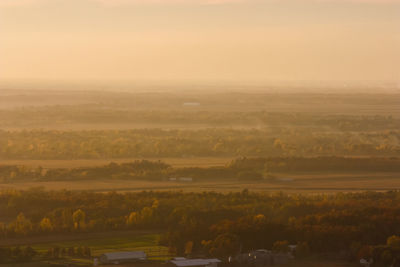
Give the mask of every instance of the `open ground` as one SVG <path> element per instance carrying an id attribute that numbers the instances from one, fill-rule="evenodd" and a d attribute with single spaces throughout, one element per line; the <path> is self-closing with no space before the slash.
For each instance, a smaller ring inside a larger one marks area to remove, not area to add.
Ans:
<path id="1" fill-rule="evenodd" d="M 105 192 L 112 191 L 127 192 L 148 191 L 152 190 L 161 191 L 171 191 L 181 190 L 185 192 L 200 192 L 207 191 L 230 192 L 236 192 L 241 191 L 245 188 L 254 191 L 263 191 L 267 192 L 282 191 L 289 193 L 318 193 L 341 192 L 352 192 L 369 190 L 378 191 L 384 191 L 400 189 L 400 173 L 336 173 L 332 174 L 320 173 L 310 173 L 308 174 L 276 174 L 276 179 L 250 182 L 238 181 L 215 181 L 193 182 L 147 181 L 103 179 L 83 181 L 24 182 L 0 184 L 0 190 L 6 190 L 10 189 L 23 190 L 36 187 L 40 187 L 47 190 L 60 190 L 64 189 L 73 190 L 86 190 L 96 192 Z"/>

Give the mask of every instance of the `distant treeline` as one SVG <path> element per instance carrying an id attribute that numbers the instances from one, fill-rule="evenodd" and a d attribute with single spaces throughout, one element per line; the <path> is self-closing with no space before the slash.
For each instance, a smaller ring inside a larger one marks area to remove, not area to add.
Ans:
<path id="1" fill-rule="evenodd" d="M 304 158 L 294 157 L 273 157 L 271 158 L 239 158 L 222 167 L 214 167 L 202 168 L 198 167 L 182 168 L 175 168 L 163 162 L 159 161 L 138 160 L 128 163 L 111 163 L 104 166 L 67 169 L 69 168 L 49 169 L 44 169 L 41 167 L 33 168 L 29 168 L 25 166 L 0 166 L 0 181 L 4 183 L 10 182 L 27 181 L 69 181 L 103 179 L 119 179 L 136 180 L 159 181 L 167 180 L 170 178 L 191 178 L 196 181 L 217 180 L 240 180 L 247 181 L 268 179 L 271 180 L 275 179 L 273 175 L 275 173 L 324 172 L 328 173 L 359 172 L 400 172 L 400 158 L 359 158 L 325 157 Z"/>
<path id="2" fill-rule="evenodd" d="M 375 263 L 382 263 L 377 266 L 389 266 L 398 259 L 400 251 L 400 226 L 399 222 L 400 206 L 400 192 L 394 191 L 382 193 L 373 192 L 319 195 L 296 195 L 257 193 L 246 191 L 225 194 L 212 192 L 194 193 L 166 192 L 116 193 L 100 193 L 61 191 L 44 191 L 37 188 L 25 191 L 0 191 L 0 239 L 18 236 L 47 235 L 62 233 L 96 232 L 118 230 L 144 229 L 161 231 L 164 233 L 159 243 L 169 247 L 171 252 L 177 255 L 189 255 L 193 253 L 200 253 L 224 259 L 241 251 L 246 252 L 256 249 L 271 249 L 284 252 L 288 250 L 288 244 L 298 244 L 298 256 L 317 254 L 357 261 L 361 258 L 373 258 Z"/>
<path id="3" fill-rule="evenodd" d="M 337 115 L 314 112 L 269 112 L 264 110 L 242 111 L 223 107 L 219 110 L 210 110 L 207 105 L 206 110 L 174 108 L 170 110 L 153 110 L 136 110 L 128 108 L 106 107 L 99 105 L 78 105 L 74 106 L 64 106 L 28 107 L 11 110 L 0 110 L 0 125 L 11 128 L 20 127 L 24 128 L 39 127 L 59 127 L 64 128 L 65 125 L 130 125 L 134 127 L 144 125 L 158 125 L 162 127 L 170 125 L 188 127 L 228 127 L 233 126 L 256 127 L 317 127 L 321 130 L 328 131 L 371 131 L 394 130 L 399 129 L 400 118 L 389 115 Z"/>
<path id="4" fill-rule="evenodd" d="M 289 125 L 284 127 L 257 129 L 217 129 L 183 130 L 144 129 L 128 130 L 99 130 L 77 131 L 41 130 L 0 131 L 0 159 L 93 159 L 175 157 L 236 157 L 241 156 L 256 157 L 281 156 L 400 156 L 400 130 L 389 130 L 368 132 L 338 131 L 324 131 L 317 127 L 293 127 Z"/>

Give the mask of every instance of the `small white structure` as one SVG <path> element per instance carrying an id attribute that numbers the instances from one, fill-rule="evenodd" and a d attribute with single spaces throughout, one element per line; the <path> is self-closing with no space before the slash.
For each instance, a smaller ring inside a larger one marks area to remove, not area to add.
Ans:
<path id="1" fill-rule="evenodd" d="M 118 252 L 106 253 L 102 254 L 99 258 L 101 264 L 118 264 L 122 263 L 139 261 L 143 261 L 147 259 L 147 256 L 145 252 L 141 251 L 132 251 L 128 252 Z"/>
<path id="2" fill-rule="evenodd" d="M 173 258 L 175 259 L 171 260 L 171 263 L 178 267 L 184 267 L 188 266 L 199 267 L 217 267 L 218 265 L 221 261 L 218 259 L 195 259 L 177 258 Z"/>

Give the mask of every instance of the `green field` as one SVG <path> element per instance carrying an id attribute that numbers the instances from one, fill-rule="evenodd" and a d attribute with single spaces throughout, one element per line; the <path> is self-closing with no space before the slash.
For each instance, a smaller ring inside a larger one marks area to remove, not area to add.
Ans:
<path id="1" fill-rule="evenodd" d="M 71 241 L 62 241 L 38 244 L 33 245 L 34 249 L 40 252 L 46 252 L 49 248 L 57 246 L 61 248 L 76 247 L 89 247 L 92 251 L 92 256 L 98 256 L 106 252 L 139 250 L 144 251 L 151 257 L 167 256 L 168 252 L 166 247 L 157 246 L 159 235 L 157 234 L 137 234 L 129 232 L 127 233 L 120 233 L 113 237 L 103 237 Z"/>
<path id="2" fill-rule="evenodd" d="M 154 260 L 168 260 L 173 256 L 168 253 L 168 248 L 158 245 L 158 241 L 160 234 L 156 233 L 150 233 L 135 231 L 126 231 L 122 232 L 89 233 L 54 236 L 32 238 L 26 239 L 17 239 L 1 240 L 0 245 L 25 245 L 29 244 L 34 249 L 38 252 L 43 255 L 50 249 L 54 247 L 64 248 L 75 247 L 88 247 L 91 249 L 92 257 L 97 257 L 104 253 L 120 251 L 145 251 L 149 259 Z M 72 257 L 67 257 L 62 259 L 49 261 L 47 260 L 42 261 L 38 258 L 35 263 L 23 264 L 16 264 L 11 266 L 42 266 L 65 263 L 65 264 L 72 263 L 82 265 L 91 265 L 94 260 L 87 258 Z M 0 265 L 1 266 L 9 266 L 7 265 Z"/>

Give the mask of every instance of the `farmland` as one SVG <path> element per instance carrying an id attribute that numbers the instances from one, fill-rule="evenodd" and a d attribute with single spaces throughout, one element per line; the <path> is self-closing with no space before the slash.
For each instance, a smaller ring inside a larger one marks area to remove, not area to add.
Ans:
<path id="1" fill-rule="evenodd" d="M 187 192 L 215 191 L 220 192 L 239 192 L 245 188 L 254 191 L 263 191 L 267 192 L 280 191 L 291 193 L 306 193 L 352 192 L 368 190 L 381 191 L 400 189 L 400 173 L 349 174 L 344 173 L 340 174 L 316 174 L 277 174 L 277 181 L 255 181 L 251 182 L 235 181 L 215 181 L 184 183 L 186 182 L 150 181 L 104 180 L 78 181 L 70 182 L 66 181 L 32 182 L 23 182 L 4 184 L 0 184 L 0 189 L 10 189 L 23 190 L 40 187 L 47 190 L 60 190 L 65 188 L 70 190 L 103 192 L 113 191 L 128 192 L 135 192 L 155 190 L 159 191 L 181 190 Z"/>
<path id="2" fill-rule="evenodd" d="M 166 260 L 173 256 L 169 254 L 168 249 L 157 244 L 161 235 L 146 231 L 112 231 L 114 232 L 94 233 L 86 233 L 63 235 L 54 235 L 46 237 L 39 237 L 6 239 L 0 240 L 0 245 L 31 245 L 31 247 L 40 253 L 45 253 L 50 249 L 54 247 L 66 248 L 73 247 L 90 247 L 92 252 L 92 256 L 96 257 L 103 253 L 119 251 L 133 251 L 138 250 L 146 252 L 150 259 L 158 261 Z M 49 260 L 39 261 L 31 264 L 27 263 L 18 265 L 23 267 L 38 266 L 45 266 L 53 264 L 76 264 L 84 266 L 91 266 L 92 260 L 84 258 L 65 257 L 67 258 L 56 260 Z M 309 259 L 305 261 L 297 261 L 293 264 L 283 265 L 289 267 L 295 266 L 314 267 L 321 266 L 321 261 Z M 332 267 L 338 267 L 353 266 L 355 265 L 340 261 L 325 261 L 323 266 Z M 157 267 L 161 264 L 155 263 L 145 263 L 143 267 Z M 139 266 L 138 264 L 130 265 L 129 264 L 120 266 Z M 1 267 L 5 264 L 0 264 Z"/>
<path id="3" fill-rule="evenodd" d="M 112 231 L 114 232 L 94 233 L 86 233 L 63 235 L 54 235 L 45 237 L 17 238 L 0 240 L 0 246 L 5 245 L 9 246 L 24 245 L 29 245 L 40 254 L 45 254 L 54 247 L 69 249 L 67 248 L 90 247 L 92 257 L 97 257 L 104 253 L 119 251 L 134 251 L 136 250 L 145 251 L 149 258 L 153 260 L 166 260 L 171 257 L 166 247 L 159 246 L 158 242 L 160 235 L 156 233 L 147 231 Z M 37 257 L 35 265 L 38 266 L 56 264 L 76 264 L 86 266 L 91 266 L 93 261 L 91 258 L 83 257 L 64 257 L 60 259 L 42 260 Z M 31 266 L 28 263 L 21 266 Z"/>
<path id="4" fill-rule="evenodd" d="M 23 266 L 29 267 L 56 264 L 91 264 L 92 258 L 106 252 L 117 251 L 144 250 L 154 259 L 166 259 L 170 256 L 198 255 L 226 259 L 240 247 L 247 251 L 258 248 L 278 250 L 277 245 L 287 242 L 304 246 L 306 253 L 290 266 L 352 266 L 360 255 L 371 257 L 382 263 L 395 258 L 399 250 L 386 240 L 400 235 L 397 218 L 400 183 L 400 130 L 399 95 L 393 92 L 389 94 L 301 93 L 276 94 L 270 91 L 257 90 L 246 93 L 222 91 L 216 94 L 209 91 L 179 94 L 167 91 L 157 94 L 122 92 L 112 92 L 23 90 L 16 92 L 4 90 L 0 94 L 0 252 L 8 256 L 7 263 L 20 261 L 17 246 L 26 249 L 28 245 L 39 254 Z M 64 251 L 72 248 L 70 255 Z"/>
<path id="5" fill-rule="evenodd" d="M 186 267 L 400 267 L 400 0 L 0 0 L 0 267 Z"/>

